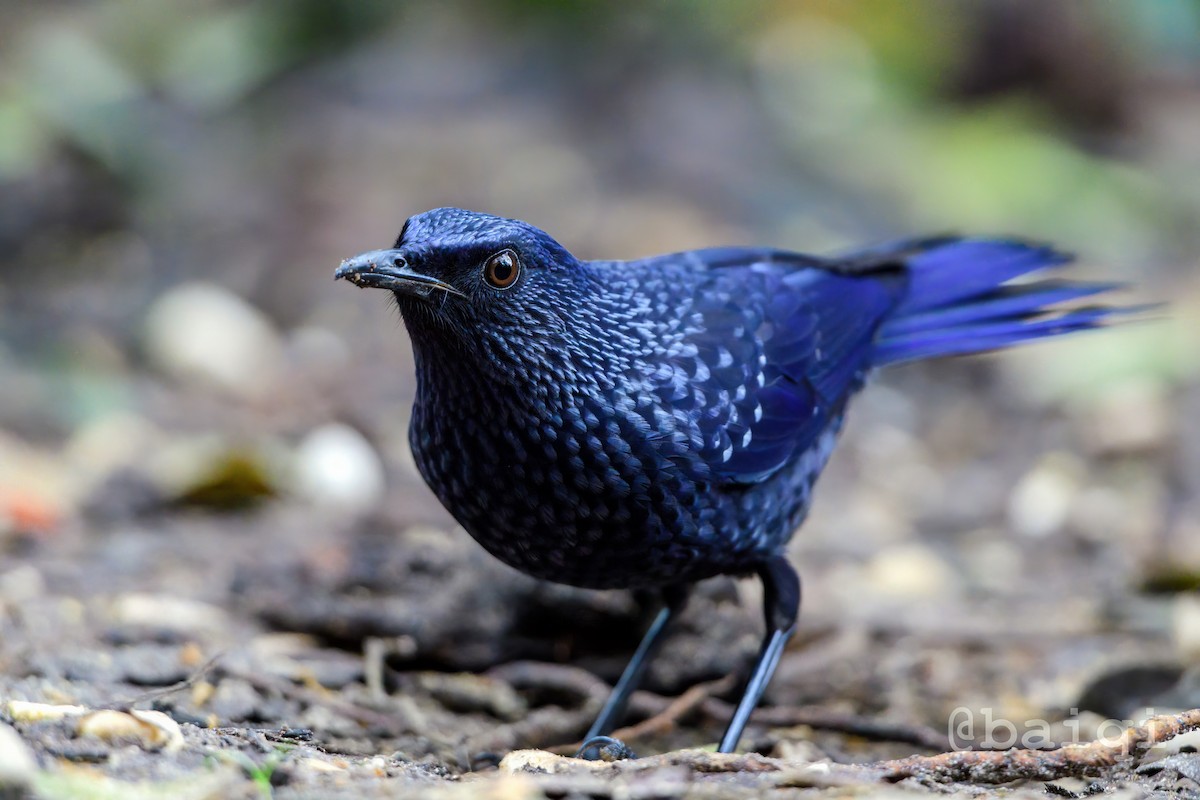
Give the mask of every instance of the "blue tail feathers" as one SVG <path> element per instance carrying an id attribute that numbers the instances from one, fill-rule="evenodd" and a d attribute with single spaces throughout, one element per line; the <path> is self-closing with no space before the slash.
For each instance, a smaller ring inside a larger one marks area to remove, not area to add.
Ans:
<path id="1" fill-rule="evenodd" d="M 998 349 L 1026 341 L 1095 327 L 1120 309 L 1093 306 L 1056 312 L 1055 305 L 1119 288 L 1119 284 L 1041 280 L 1012 285 L 1007 282 L 1038 270 L 1058 267 L 1072 258 L 1050 248 L 1011 240 L 941 239 L 918 245 L 898 245 L 896 249 L 909 280 L 908 291 L 879 330 L 871 359 L 875 365 Z"/>

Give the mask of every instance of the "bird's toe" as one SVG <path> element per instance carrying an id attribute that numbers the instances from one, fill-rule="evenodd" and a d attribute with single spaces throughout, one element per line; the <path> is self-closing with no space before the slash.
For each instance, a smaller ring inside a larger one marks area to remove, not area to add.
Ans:
<path id="1" fill-rule="evenodd" d="M 608 736 L 594 736 L 583 743 L 583 744 L 574 757 L 587 760 L 610 762 L 637 758 L 636 754 L 626 745 L 621 741 Z"/>

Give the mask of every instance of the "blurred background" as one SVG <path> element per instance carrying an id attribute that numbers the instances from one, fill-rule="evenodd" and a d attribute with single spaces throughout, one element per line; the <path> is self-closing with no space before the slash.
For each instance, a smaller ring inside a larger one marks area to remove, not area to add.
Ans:
<path id="1" fill-rule="evenodd" d="M 404 438 L 413 388 L 409 343 L 387 298 L 331 280 L 339 259 L 390 244 L 407 215 L 448 204 L 530 220 L 582 257 L 631 257 L 718 244 L 760 244 L 824 253 L 901 236 L 946 232 L 1012 234 L 1049 241 L 1081 256 L 1072 278 L 1128 281 L 1127 302 L 1167 301 L 1148 321 L 999 355 L 907 367 L 884 375 L 859 402 L 795 553 L 808 582 L 808 638 L 833 637 L 842 649 L 785 662 L 774 697 L 781 702 L 833 701 L 935 721 L 963 691 L 948 674 L 1030 712 L 1076 704 L 1104 662 L 1165 661 L 1167 686 L 1200 647 L 1200 1 L 913 0 L 909 2 L 389 2 L 0 2 L 0 595 L 17 604 L 66 595 L 111 598 L 133 591 L 186 596 L 222 609 L 254 630 L 305 631 L 353 650 L 371 632 L 412 635 L 408 664 L 478 669 L 516 654 L 583 663 L 611 677 L 637 637 L 636 607 L 533 585 L 477 555 L 418 480 Z M 514 589 L 463 637 L 461 615 L 409 605 L 389 618 L 383 596 L 404 590 L 416 554 L 477 587 L 480 570 Z M 755 613 L 733 606 L 694 664 L 661 667 L 655 684 L 667 692 L 731 666 L 735 641 L 753 649 Z M 931 652 L 1034 635 L 1035 651 L 988 652 L 990 673 L 933 669 Z M 880 689 L 875 669 L 926 681 L 935 703 Z M 579 614 L 546 615 L 575 603 L 598 609 L 591 635 L 573 633 Z M 885 645 L 886 658 L 863 666 L 862 653 Z M 344 590 L 349 604 L 313 607 Z M 363 579 L 364 562 L 392 572 Z"/>

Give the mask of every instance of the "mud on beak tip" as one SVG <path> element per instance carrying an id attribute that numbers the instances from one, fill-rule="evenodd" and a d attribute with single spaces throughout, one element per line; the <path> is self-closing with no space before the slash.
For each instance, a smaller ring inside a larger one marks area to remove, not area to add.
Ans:
<path id="1" fill-rule="evenodd" d="M 335 272 L 335 280 L 344 279 L 361 286 L 362 280 L 362 273 L 372 269 L 376 264 L 375 253 L 368 253 L 342 260 Z"/>

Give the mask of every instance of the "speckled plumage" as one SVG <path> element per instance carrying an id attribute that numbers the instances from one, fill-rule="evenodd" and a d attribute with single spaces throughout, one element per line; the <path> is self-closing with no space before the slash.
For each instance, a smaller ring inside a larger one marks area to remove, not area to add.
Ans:
<path id="1" fill-rule="evenodd" d="M 812 489 L 834 446 L 849 400 L 874 367 L 897 361 L 987 349 L 1094 325 L 1106 312 L 1090 308 L 1047 317 L 1044 305 L 1096 293 L 1105 286 L 1052 283 L 1002 287 L 1011 278 L 1064 260 L 1052 251 L 1016 242 L 949 239 L 902 243 L 833 261 L 767 249 L 733 248 L 686 252 L 627 262 L 579 261 L 546 234 L 524 223 L 456 209 L 439 209 L 410 218 L 387 259 L 454 290 L 395 293 L 415 351 L 418 386 L 409 439 L 421 473 L 445 506 L 475 539 L 502 561 L 538 578 L 592 588 L 665 586 L 754 570 L 782 550 L 809 507 Z M 506 247 L 519 255 L 521 275 L 512 287 L 497 290 L 484 281 L 480 265 Z M 366 254 L 342 275 L 362 274 L 376 254 Z"/>

